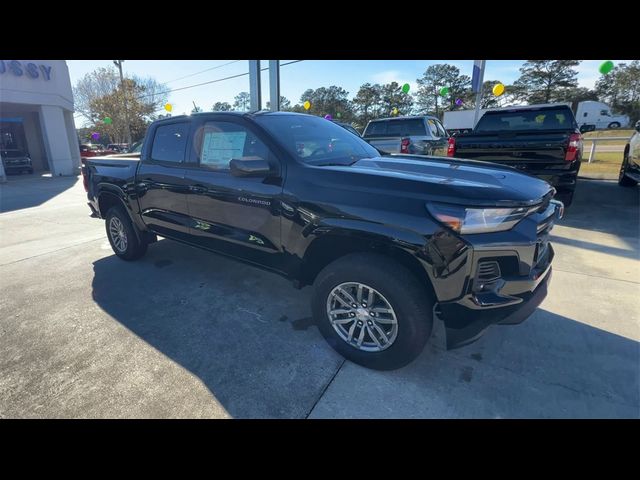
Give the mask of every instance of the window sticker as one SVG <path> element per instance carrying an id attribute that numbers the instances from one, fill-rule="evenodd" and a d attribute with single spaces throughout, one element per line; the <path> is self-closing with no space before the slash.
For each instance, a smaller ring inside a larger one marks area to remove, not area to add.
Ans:
<path id="1" fill-rule="evenodd" d="M 227 168 L 231 159 L 242 157 L 247 134 L 246 130 L 236 132 L 207 132 L 204 136 L 203 146 L 201 156 L 201 164 L 212 166 L 219 168 Z"/>

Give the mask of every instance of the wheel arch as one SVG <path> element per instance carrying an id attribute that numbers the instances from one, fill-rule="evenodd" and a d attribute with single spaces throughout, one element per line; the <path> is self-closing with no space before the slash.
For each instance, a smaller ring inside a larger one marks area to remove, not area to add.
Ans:
<path id="1" fill-rule="evenodd" d="M 306 250 L 299 274 L 300 285 L 312 285 L 321 270 L 334 261 L 353 253 L 374 253 L 391 258 L 407 268 L 419 281 L 433 298 L 436 299 L 436 294 L 428 274 L 418 258 L 412 253 L 408 247 L 403 247 L 384 237 L 357 232 L 342 233 L 332 232 L 315 239 Z"/>

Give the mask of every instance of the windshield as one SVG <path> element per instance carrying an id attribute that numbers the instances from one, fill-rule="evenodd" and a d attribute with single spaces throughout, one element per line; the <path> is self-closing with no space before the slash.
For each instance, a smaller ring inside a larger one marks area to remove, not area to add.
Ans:
<path id="1" fill-rule="evenodd" d="M 576 128 L 575 120 L 571 112 L 568 108 L 558 108 L 556 109 L 512 111 L 508 112 L 494 112 L 486 113 L 479 121 L 475 131 L 480 132 L 485 132 L 533 130 L 574 129 Z"/>
<path id="2" fill-rule="evenodd" d="M 361 159 L 379 157 L 379 152 L 363 140 L 331 121 L 318 117 L 307 115 L 263 115 L 255 117 L 255 121 L 272 134 L 276 139 L 292 156 L 305 163 L 316 165 L 349 165 Z"/>

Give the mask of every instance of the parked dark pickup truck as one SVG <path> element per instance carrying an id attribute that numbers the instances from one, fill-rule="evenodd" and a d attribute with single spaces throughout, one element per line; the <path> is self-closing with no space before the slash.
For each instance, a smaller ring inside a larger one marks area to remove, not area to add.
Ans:
<path id="1" fill-rule="evenodd" d="M 507 110 L 487 111 L 481 118 L 472 133 L 462 133 L 449 139 L 448 155 L 453 157 L 486 161 L 509 165 L 545 180 L 557 189 L 557 198 L 567 206 L 571 204 L 581 163 L 583 147 L 582 136 L 571 109 L 565 105 L 541 107 L 516 107 Z"/>
<path id="2" fill-rule="evenodd" d="M 128 261 L 140 258 L 158 235 L 223 254 L 289 277 L 296 286 L 314 285 L 312 312 L 319 328 L 331 346 L 352 361 L 376 369 L 397 369 L 418 356 L 431 333 L 435 316 L 445 321 L 448 348 L 469 344 L 492 324 L 519 324 L 532 313 L 546 295 L 554 253 L 547 237 L 563 205 L 551 200 L 555 190 L 545 182 L 493 164 L 435 157 L 403 155 L 381 157 L 371 145 L 331 121 L 308 115 L 263 112 L 242 114 L 225 112 L 173 117 L 152 123 L 144 141 L 140 159 L 109 157 L 87 159 L 82 171 L 92 214 L 105 219 L 107 236 L 116 255 Z"/>

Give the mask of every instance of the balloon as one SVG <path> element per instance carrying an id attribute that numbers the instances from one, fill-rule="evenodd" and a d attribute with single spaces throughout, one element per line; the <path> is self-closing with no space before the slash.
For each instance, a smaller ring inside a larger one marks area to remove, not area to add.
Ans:
<path id="1" fill-rule="evenodd" d="M 96 132 L 95 132 L 91 134 L 91 138 L 96 141 L 99 140 L 100 136 L 100 134 Z"/>
<path id="2" fill-rule="evenodd" d="M 459 98 L 455 100 L 455 104 L 458 106 L 462 105 L 463 102 L 462 99 Z"/>
<path id="3" fill-rule="evenodd" d="M 443 87 L 442 87 L 439 92 L 441 96 L 446 96 L 449 92 L 449 87 L 445 87 L 447 86 Z"/>
<path id="4" fill-rule="evenodd" d="M 305 110 L 309 110 L 311 108 L 311 104 L 308 100 L 304 102 L 303 106 Z"/>
<path id="5" fill-rule="evenodd" d="M 341 118 L 342 114 L 341 116 L 341 112 L 337 112 L 336 116 L 338 117 L 336 118 Z"/>
<path id="6" fill-rule="evenodd" d="M 505 90 L 505 86 L 503 84 L 499 83 L 493 87 L 492 91 L 495 96 L 499 96 L 503 94 Z"/>
<path id="7" fill-rule="evenodd" d="M 402 86 L 402 90 L 405 94 L 409 92 L 410 88 L 410 85 L 407 83 L 406 83 Z"/>
<path id="8" fill-rule="evenodd" d="M 166 111 L 171 112 L 172 110 L 172 105 L 170 103 L 166 103 L 164 107 Z"/>
<path id="9" fill-rule="evenodd" d="M 392 114 L 395 115 L 399 114 L 398 113 L 398 111 L 397 107 L 394 107 L 392 110 Z"/>
<path id="10" fill-rule="evenodd" d="M 328 120 L 332 120 L 332 116 L 329 114 L 325 115 L 324 118 Z"/>
<path id="11" fill-rule="evenodd" d="M 600 65 L 599 70 L 601 74 L 607 74 L 613 70 L 614 66 L 613 62 L 611 61 L 606 61 Z"/>
<path id="12" fill-rule="evenodd" d="M 103 121 L 104 123 L 108 125 L 112 124 L 112 119 L 109 117 L 105 117 Z"/>

